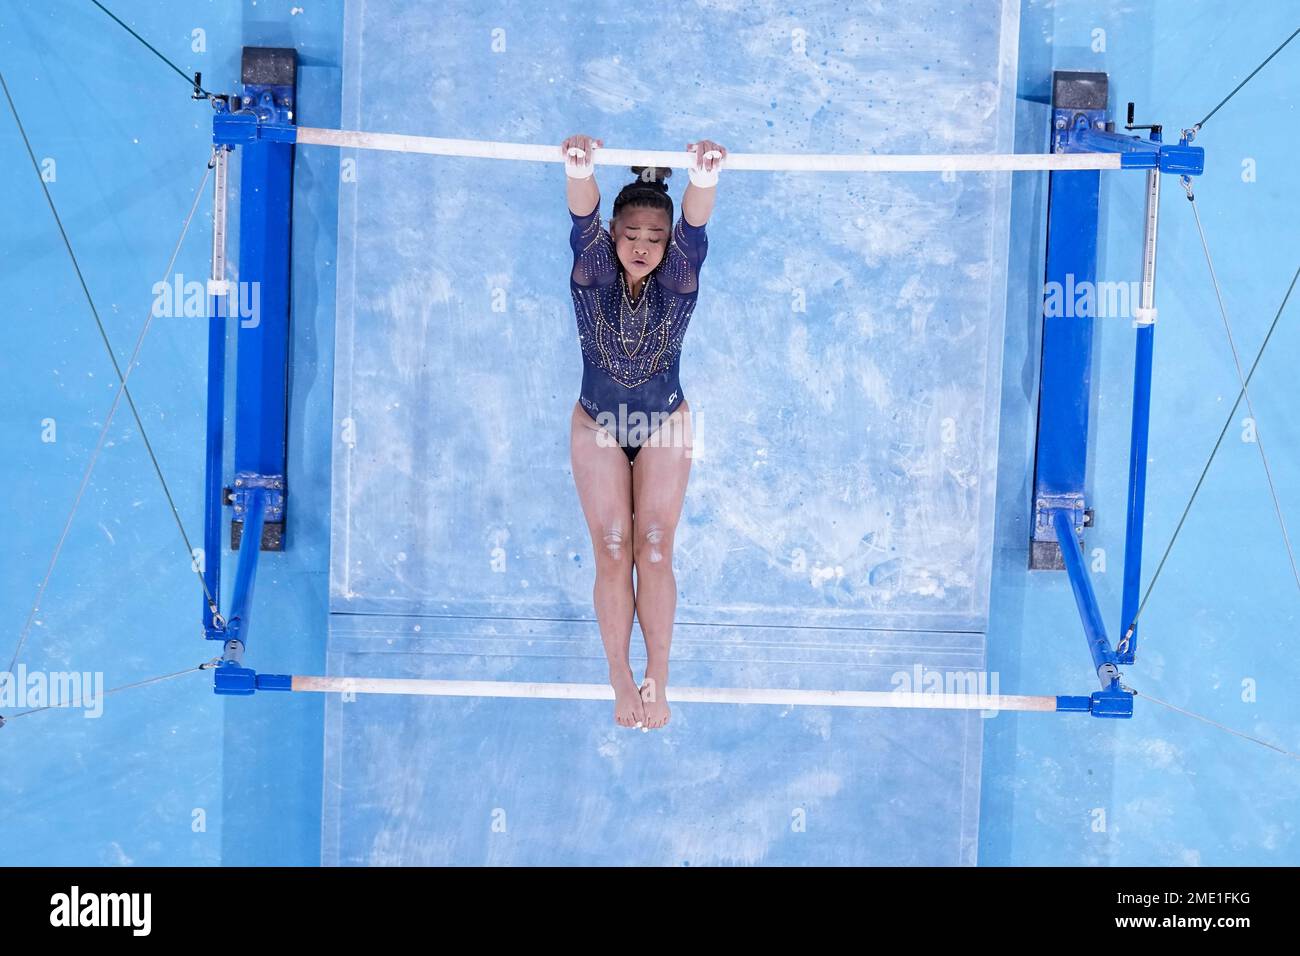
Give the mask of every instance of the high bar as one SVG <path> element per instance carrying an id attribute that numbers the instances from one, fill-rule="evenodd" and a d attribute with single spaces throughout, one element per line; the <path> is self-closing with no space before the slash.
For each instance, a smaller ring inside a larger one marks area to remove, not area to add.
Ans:
<path id="1" fill-rule="evenodd" d="M 723 170 L 846 172 L 986 172 L 1052 170 L 1102 170 L 1122 168 L 1120 153 L 1097 153 L 933 154 L 799 154 L 728 153 Z M 298 144 L 475 158 L 564 163 L 560 145 L 551 146 L 301 127 L 295 129 Z M 694 164 L 694 153 L 597 147 L 593 160 L 596 165 L 687 168 Z"/>

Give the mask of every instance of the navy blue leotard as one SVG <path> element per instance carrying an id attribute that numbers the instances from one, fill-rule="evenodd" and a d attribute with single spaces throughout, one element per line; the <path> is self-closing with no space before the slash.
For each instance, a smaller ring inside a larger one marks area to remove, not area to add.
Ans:
<path id="1" fill-rule="evenodd" d="M 573 215 L 570 240 L 574 256 L 571 288 L 584 367 L 580 401 L 585 410 L 616 439 L 631 462 L 656 428 L 680 405 L 684 397 L 679 380 L 679 363 L 683 339 L 698 297 L 698 275 L 708 249 L 706 228 L 689 225 L 682 216 L 676 221 L 664 259 L 647 280 L 636 303 L 629 300 L 613 240 L 598 218 L 599 207 L 586 216 Z"/>

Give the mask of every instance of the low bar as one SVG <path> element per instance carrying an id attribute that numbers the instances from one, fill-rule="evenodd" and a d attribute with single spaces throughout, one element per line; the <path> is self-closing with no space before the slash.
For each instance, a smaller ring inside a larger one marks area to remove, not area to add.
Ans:
<path id="1" fill-rule="evenodd" d="M 1058 698 L 1054 696 L 1033 696 L 820 690 L 745 688 L 710 688 L 673 686 L 668 691 L 673 702 L 807 706 L 964 710 L 1057 711 Z M 282 686 L 286 678 L 259 674 L 258 690 L 286 689 L 296 692 L 350 693 L 397 695 L 516 698 L 571 700 L 615 700 L 614 692 L 608 684 L 552 683 L 299 676 L 288 678 L 288 687 Z"/>

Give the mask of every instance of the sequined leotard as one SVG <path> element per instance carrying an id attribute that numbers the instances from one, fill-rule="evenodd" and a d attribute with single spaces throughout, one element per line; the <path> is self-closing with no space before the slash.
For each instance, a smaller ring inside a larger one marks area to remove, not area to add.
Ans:
<path id="1" fill-rule="evenodd" d="M 698 273 L 707 252 L 706 227 L 694 227 L 679 216 L 663 260 L 646 281 L 638 301 L 630 302 L 611 235 L 601 224 L 598 208 L 582 218 L 572 213 L 571 244 L 575 258 L 570 281 L 584 366 L 580 401 L 586 412 L 617 439 L 630 462 L 665 418 L 678 408 L 684 398 L 679 380 L 679 362 L 683 339 L 698 297 Z"/>

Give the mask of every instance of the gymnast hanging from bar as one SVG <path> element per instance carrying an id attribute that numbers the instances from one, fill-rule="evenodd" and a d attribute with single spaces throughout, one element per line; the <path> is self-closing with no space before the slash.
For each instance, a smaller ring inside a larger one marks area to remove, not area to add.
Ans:
<path id="1" fill-rule="evenodd" d="M 623 187 L 614 202 L 608 232 L 602 226 L 592 158 L 603 141 L 577 133 L 563 142 L 573 258 L 570 284 L 584 366 L 580 397 L 571 414 L 571 467 L 595 552 L 594 604 L 615 697 L 614 717 L 617 724 L 647 730 L 666 726 L 671 715 L 665 692 L 677 592 L 671 553 L 690 471 L 692 440 L 690 410 L 677 375 L 682 344 L 698 295 L 700 270 L 707 252 L 706 224 L 714 205 L 719 170 L 727 150 L 709 139 L 686 145 L 696 159 L 675 225 L 667 183 L 671 168 L 631 167 L 637 179 Z M 645 679 L 638 687 L 631 670 L 629 649 L 634 616 L 639 621 L 647 652 Z"/>

